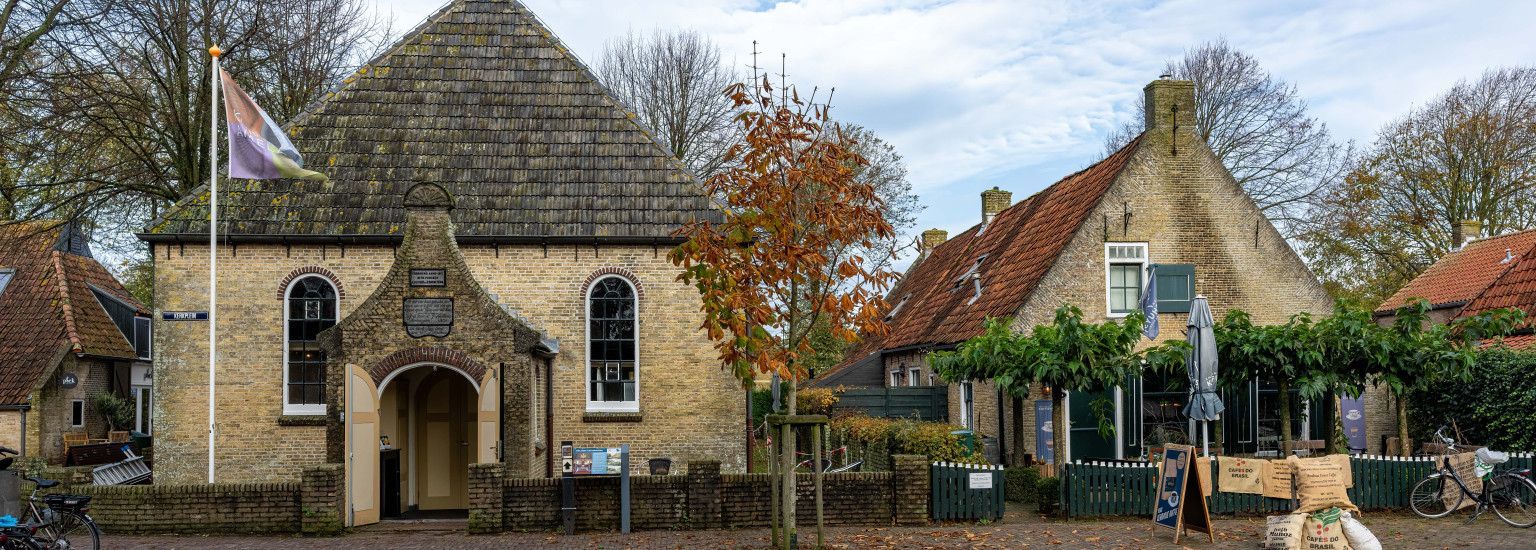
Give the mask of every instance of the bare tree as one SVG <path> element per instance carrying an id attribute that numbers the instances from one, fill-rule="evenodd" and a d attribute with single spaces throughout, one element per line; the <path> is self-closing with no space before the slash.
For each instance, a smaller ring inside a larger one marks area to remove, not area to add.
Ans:
<path id="1" fill-rule="evenodd" d="M 739 138 L 740 128 L 730 123 L 737 110 L 723 91 L 738 79 L 736 73 L 722 63 L 721 49 L 697 31 L 658 31 L 647 37 L 632 32 L 606 45 L 597 68 L 599 77 L 639 118 L 687 166 L 703 180 L 721 171 L 727 149 Z"/>
<path id="2" fill-rule="evenodd" d="M 1324 279 L 1338 293 L 1377 303 L 1465 240 L 1459 221 L 1476 220 L 1488 235 L 1536 227 L 1536 66 L 1488 71 L 1477 82 L 1460 82 L 1441 96 L 1381 129 L 1373 146 L 1337 188 L 1330 191 L 1316 217 L 1318 229 L 1304 236 L 1305 250 Z"/>
<path id="3" fill-rule="evenodd" d="M 1279 79 L 1264 70 L 1256 59 L 1219 39 L 1187 51 L 1181 59 L 1168 61 L 1164 72 L 1177 78 L 1191 80 L 1195 84 L 1197 129 L 1216 155 L 1270 219 L 1288 236 L 1296 235 L 1319 191 L 1342 175 L 1347 149 L 1333 142 L 1325 125 L 1309 114 L 1307 103 L 1299 95 L 1295 85 Z M 1106 141 L 1106 156 L 1124 145 L 1141 132 L 1145 102 L 1138 102 L 1136 119 L 1111 132 Z"/>

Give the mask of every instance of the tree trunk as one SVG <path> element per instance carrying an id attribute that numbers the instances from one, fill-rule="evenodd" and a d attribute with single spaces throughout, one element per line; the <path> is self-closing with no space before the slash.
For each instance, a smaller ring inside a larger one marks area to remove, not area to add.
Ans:
<path id="1" fill-rule="evenodd" d="M 1342 394 L 1338 393 L 1334 393 L 1332 398 L 1334 409 L 1331 419 L 1333 420 L 1331 432 L 1330 436 L 1327 441 L 1327 454 L 1348 454 L 1348 450 L 1347 437 L 1344 430 L 1342 422 Z"/>
<path id="2" fill-rule="evenodd" d="M 781 522 L 782 528 L 782 537 L 781 548 L 788 550 L 797 546 L 795 518 L 796 486 L 795 460 L 796 452 L 796 433 L 792 424 L 785 424 L 781 433 L 783 444 L 781 467 L 783 478 L 780 494 L 782 500 L 780 507 L 783 518 Z M 791 377 L 787 382 L 787 387 L 785 408 L 789 416 L 797 415 L 797 382 Z"/>
<path id="3" fill-rule="evenodd" d="M 1409 405 L 1407 395 L 1405 391 L 1404 394 L 1396 396 L 1397 421 L 1398 435 L 1400 443 L 1400 456 L 1407 458 L 1412 456 L 1408 427 L 1408 409 Z"/>
<path id="4" fill-rule="evenodd" d="M 1066 454 L 1068 430 L 1067 421 L 1067 412 L 1064 405 L 1064 392 L 1058 388 L 1052 388 L 1052 393 L 1053 463 L 1057 468 L 1057 474 L 1060 475 L 1061 468 L 1066 462 Z"/>
<path id="5" fill-rule="evenodd" d="M 1025 467 L 1029 465 L 1024 463 L 1024 457 L 1027 451 L 1023 447 L 1022 443 L 1024 439 L 1024 418 L 1023 414 L 1024 400 L 1016 397 L 1013 400 L 1013 407 L 1011 412 L 1012 422 L 1011 430 L 1013 444 L 1009 447 L 1013 454 L 1013 459 L 1010 466 L 1019 467 Z"/>
<path id="6" fill-rule="evenodd" d="M 1293 438 L 1291 427 L 1291 401 L 1289 380 L 1282 378 L 1277 381 L 1280 405 L 1280 412 L 1281 436 L 1280 455 L 1282 459 L 1290 455 Z"/>

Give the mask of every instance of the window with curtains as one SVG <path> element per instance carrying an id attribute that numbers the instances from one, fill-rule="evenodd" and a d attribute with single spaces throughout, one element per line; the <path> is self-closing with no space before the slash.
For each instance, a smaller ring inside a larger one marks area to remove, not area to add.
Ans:
<path id="1" fill-rule="evenodd" d="M 616 276 L 608 276 L 594 281 L 588 295 L 588 410 L 599 411 L 638 412 L 637 320 L 637 301 L 635 289 L 626 279 Z"/>
<path id="2" fill-rule="evenodd" d="M 284 414 L 323 414 L 325 410 L 325 354 L 320 348 L 318 337 L 321 332 L 335 325 L 337 321 L 338 300 L 334 283 L 321 276 L 311 275 L 293 281 L 288 291 L 286 305 L 284 389 L 285 387 Z"/>

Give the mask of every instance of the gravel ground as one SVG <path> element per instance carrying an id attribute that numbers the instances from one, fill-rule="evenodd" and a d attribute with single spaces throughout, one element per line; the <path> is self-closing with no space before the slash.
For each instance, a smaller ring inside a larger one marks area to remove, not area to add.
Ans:
<path id="1" fill-rule="evenodd" d="M 549 533 L 511 533 L 494 536 L 470 536 L 462 534 L 462 521 L 372 525 L 342 537 L 322 538 L 230 536 L 203 536 L 104 537 L 104 548 L 209 549 L 268 548 L 303 548 L 360 550 L 435 548 L 671 548 L 693 550 L 724 548 L 767 548 L 770 534 L 766 529 L 691 531 L 648 531 L 629 534 L 595 533 L 566 536 Z M 1046 519 L 1019 509 L 1010 511 L 1003 521 L 987 525 L 953 524 L 912 527 L 844 527 L 827 529 L 828 545 L 835 548 L 1014 548 L 1043 547 L 1074 548 L 1225 548 L 1258 549 L 1263 529 L 1263 518 L 1216 519 L 1217 542 L 1213 545 L 1200 533 L 1173 544 L 1171 530 L 1155 529 L 1148 520 L 1120 519 L 1063 522 Z M 1454 548 L 1473 546 L 1482 549 L 1536 548 L 1536 530 L 1510 528 L 1489 514 L 1466 526 L 1466 514 L 1432 521 L 1412 516 L 1373 513 L 1362 520 L 1381 539 L 1385 548 Z M 802 547 L 808 547 L 815 541 L 813 531 L 801 534 Z"/>

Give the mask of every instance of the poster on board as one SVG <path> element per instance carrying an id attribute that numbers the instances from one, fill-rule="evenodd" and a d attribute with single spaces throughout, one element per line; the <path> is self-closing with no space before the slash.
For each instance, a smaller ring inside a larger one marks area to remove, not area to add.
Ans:
<path id="1" fill-rule="evenodd" d="M 1194 474 L 1189 470 L 1197 464 L 1193 447 L 1169 444 L 1164 451 L 1157 480 L 1157 496 L 1153 518 L 1154 524 L 1174 530 L 1174 543 L 1178 542 L 1183 533 L 1190 530 L 1207 533 L 1211 542 L 1215 540 L 1201 476 Z"/>

